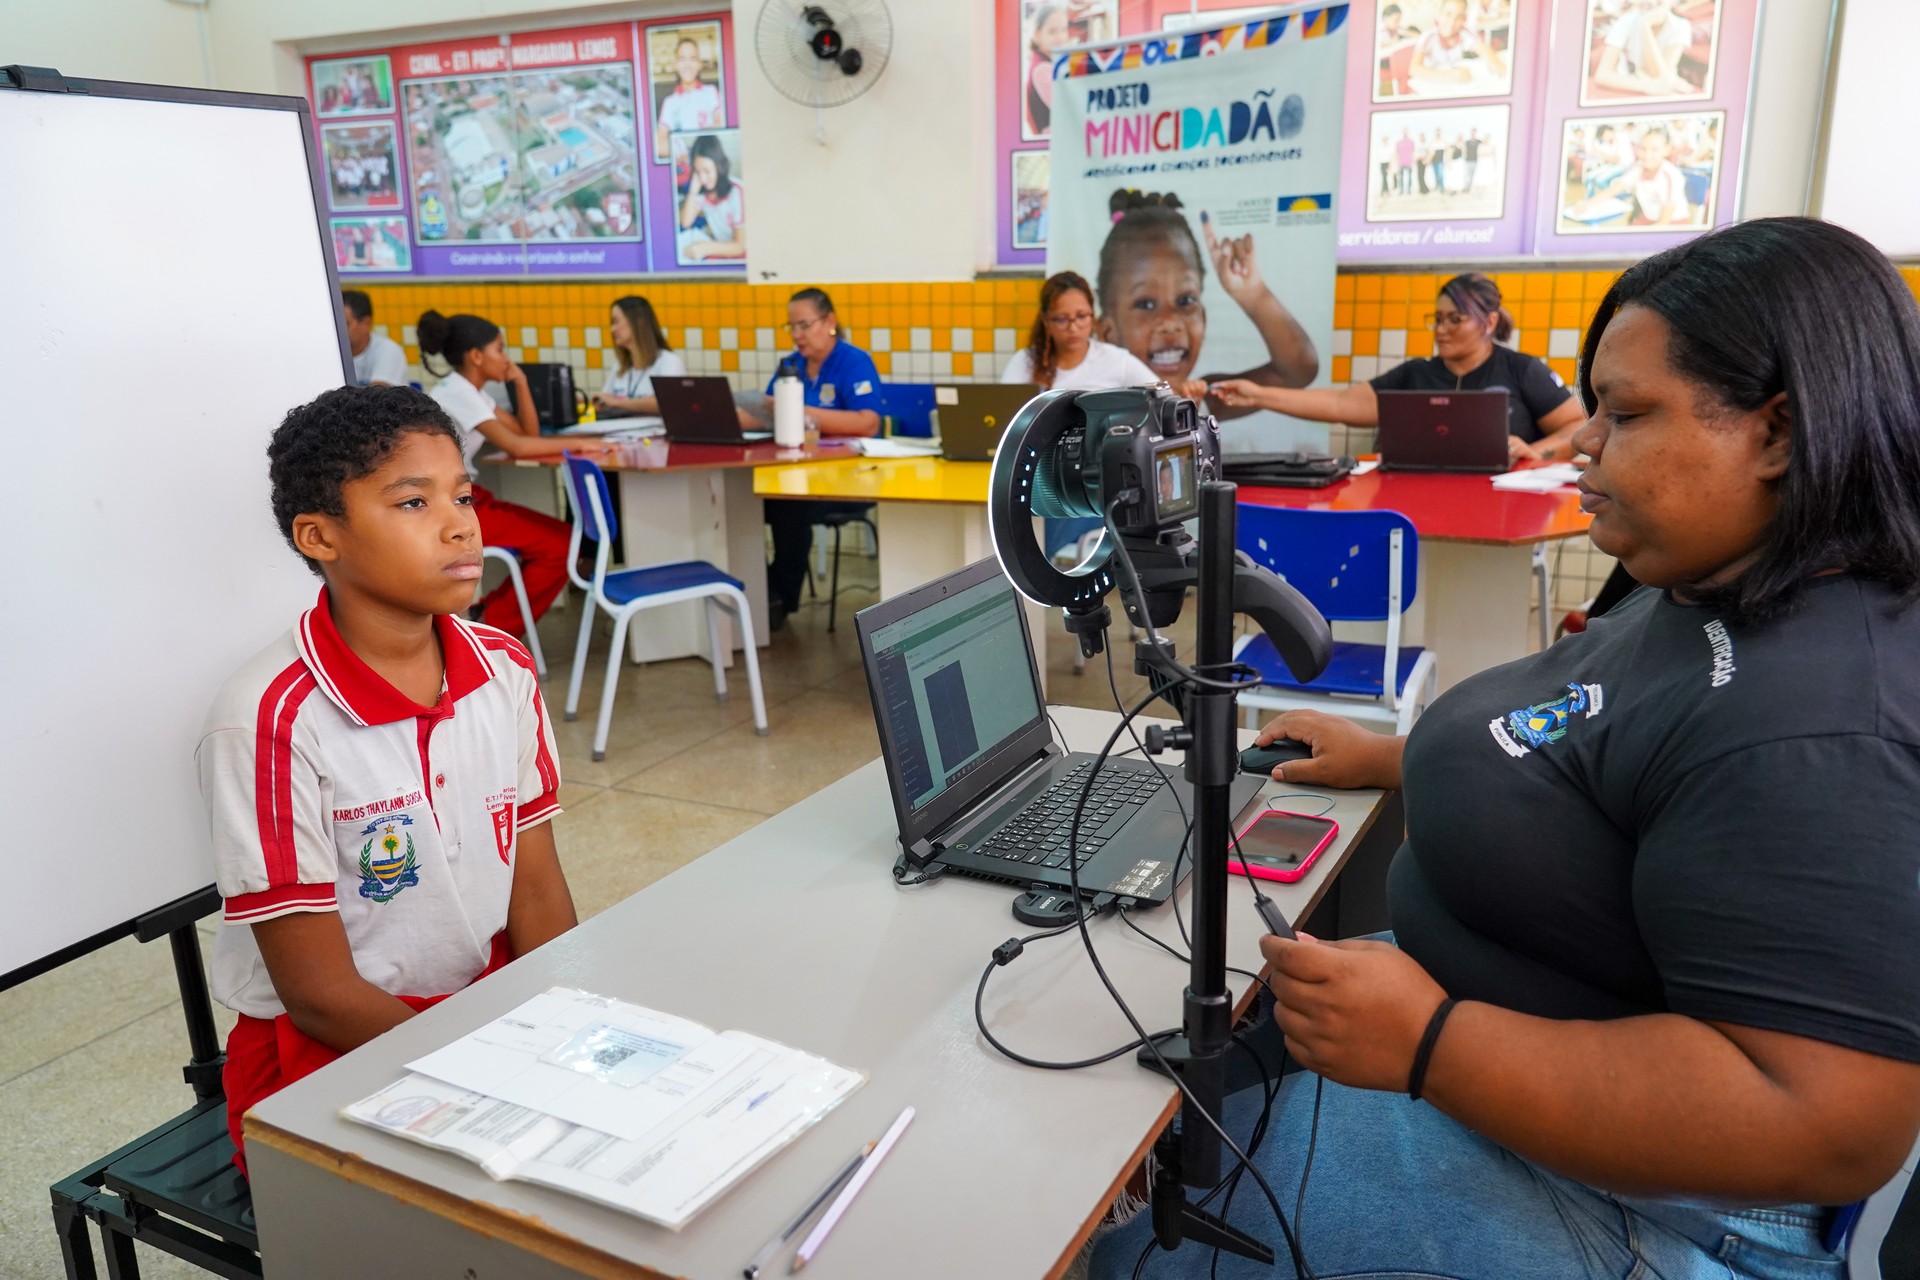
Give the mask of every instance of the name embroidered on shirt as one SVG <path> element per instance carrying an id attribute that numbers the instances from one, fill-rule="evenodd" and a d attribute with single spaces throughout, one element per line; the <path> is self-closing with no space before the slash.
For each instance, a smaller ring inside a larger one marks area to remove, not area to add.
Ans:
<path id="1" fill-rule="evenodd" d="M 1722 621 L 1716 619 L 1705 623 L 1703 629 L 1710 643 L 1711 655 L 1710 686 L 1716 688 L 1723 687 L 1731 681 L 1736 670 L 1730 634 Z"/>
<path id="2" fill-rule="evenodd" d="M 425 803 L 424 792 L 416 790 L 391 798 L 372 802 L 351 808 L 333 810 L 333 821 L 342 823 L 355 822 L 377 815 L 400 811 Z"/>
<path id="3" fill-rule="evenodd" d="M 1565 693 L 1554 699 L 1510 712 L 1489 722 L 1490 732 L 1501 749 L 1513 758 L 1521 758 L 1533 749 L 1545 747 L 1562 740 L 1575 717 L 1590 719 L 1601 713 L 1604 704 L 1603 689 L 1599 684 L 1568 683 Z"/>

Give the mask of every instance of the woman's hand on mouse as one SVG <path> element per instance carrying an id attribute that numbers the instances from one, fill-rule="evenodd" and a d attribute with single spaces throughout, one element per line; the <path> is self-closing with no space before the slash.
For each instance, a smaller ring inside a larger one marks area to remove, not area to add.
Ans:
<path id="1" fill-rule="evenodd" d="M 1318 711 L 1298 710 L 1283 713 L 1261 729 L 1255 745 L 1265 746 L 1283 738 L 1303 742 L 1313 750 L 1311 758 L 1283 762 L 1274 771 L 1275 779 L 1291 785 L 1323 786 L 1341 789 L 1366 788 L 1397 789 L 1401 784 L 1402 738 L 1372 732 L 1348 720 Z"/>

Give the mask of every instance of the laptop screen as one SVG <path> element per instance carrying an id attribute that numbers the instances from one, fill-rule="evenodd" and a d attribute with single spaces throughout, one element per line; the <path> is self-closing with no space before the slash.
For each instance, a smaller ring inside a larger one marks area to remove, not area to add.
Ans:
<path id="1" fill-rule="evenodd" d="M 877 710 L 885 719 L 902 800 L 914 814 L 979 770 L 1001 747 L 1028 729 L 1042 716 L 1031 668 L 1032 662 L 1016 594 L 1005 577 L 997 572 L 985 580 L 951 593 L 873 631 L 870 637 L 870 673 Z"/>

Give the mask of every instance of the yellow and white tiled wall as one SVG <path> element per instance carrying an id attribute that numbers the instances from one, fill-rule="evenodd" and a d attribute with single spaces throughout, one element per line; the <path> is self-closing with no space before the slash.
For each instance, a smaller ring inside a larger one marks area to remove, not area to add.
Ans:
<path id="1" fill-rule="evenodd" d="M 501 325 L 514 360 L 571 363 L 579 385 L 591 394 L 615 365 L 606 330 L 611 299 L 631 291 L 649 298 L 692 374 L 727 374 L 741 387 L 763 385 L 790 347 L 784 329 L 786 300 L 794 286 L 738 282 L 608 281 L 588 283 L 422 283 L 362 286 L 373 300 L 375 324 L 402 344 L 422 385 L 434 380 L 421 369 L 413 321 L 426 308 L 482 315 Z M 1022 344 L 1038 303 L 1038 278 L 922 283 L 823 284 L 836 303 L 845 336 L 872 353 L 882 376 L 902 381 L 994 381 L 1007 358 Z M 1336 277 L 1333 344 L 1328 372 L 1335 386 L 1372 378 L 1407 359 L 1432 355 L 1432 337 L 1423 320 L 1446 273 L 1350 271 Z M 1542 358 L 1571 385 L 1587 320 L 1617 273 L 1537 269 L 1494 273 L 1516 325 L 1514 346 Z M 1575 607 L 1595 593 L 1612 568 L 1612 560 L 1576 539 L 1555 547 L 1555 610 Z M 1372 431 L 1335 427 L 1330 442 L 1335 452 L 1362 453 L 1372 450 Z M 1911 287 L 1920 294 L 1920 265 L 1901 268 Z"/>

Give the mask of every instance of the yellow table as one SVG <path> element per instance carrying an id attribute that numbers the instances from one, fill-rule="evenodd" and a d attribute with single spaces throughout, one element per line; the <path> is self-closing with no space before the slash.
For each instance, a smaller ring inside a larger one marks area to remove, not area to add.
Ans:
<path id="1" fill-rule="evenodd" d="M 754 493 L 759 496 L 877 503 L 880 596 L 889 597 L 993 554 L 986 509 L 990 464 L 982 462 L 951 462 L 938 458 L 882 459 L 861 457 L 802 465 L 760 467 L 754 471 Z"/>

